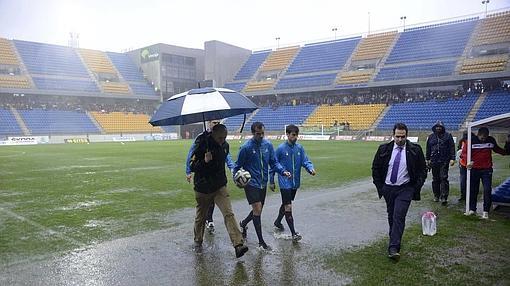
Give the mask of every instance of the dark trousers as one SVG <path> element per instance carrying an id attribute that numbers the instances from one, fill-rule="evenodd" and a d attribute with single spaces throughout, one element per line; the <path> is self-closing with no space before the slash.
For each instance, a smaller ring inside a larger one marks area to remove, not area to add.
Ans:
<path id="1" fill-rule="evenodd" d="M 477 197 L 479 192 L 480 180 L 481 180 L 483 187 L 483 196 L 484 200 L 483 207 L 483 211 L 489 212 L 492 202 L 491 194 L 492 192 L 492 177 L 493 169 L 492 168 L 488 169 L 471 169 L 470 196 L 470 200 L 469 204 L 472 211 L 476 211 Z"/>
<path id="2" fill-rule="evenodd" d="M 460 184 L 461 199 L 465 199 L 466 197 L 466 193 L 467 175 L 467 168 L 463 166 L 461 166 L 459 167 L 460 173 L 460 178 L 459 176 Z"/>
<path id="3" fill-rule="evenodd" d="M 413 198 L 414 188 L 407 184 L 400 186 L 394 186 L 384 185 L 382 191 L 387 207 L 389 230 L 389 238 L 390 238 L 388 250 L 393 249 L 400 252 L 401 240 L 405 226 L 405 220 L 412 198 Z"/>
<path id="4" fill-rule="evenodd" d="M 449 185 L 448 176 L 449 166 L 449 162 L 433 163 L 431 166 L 433 179 L 432 184 L 433 193 L 435 197 L 444 200 L 448 199 L 449 192 Z"/>
<path id="5" fill-rule="evenodd" d="M 209 222 L 213 222 L 213 214 L 215 206 L 214 202 L 213 202 L 208 209 L 206 217 L 206 221 Z"/>

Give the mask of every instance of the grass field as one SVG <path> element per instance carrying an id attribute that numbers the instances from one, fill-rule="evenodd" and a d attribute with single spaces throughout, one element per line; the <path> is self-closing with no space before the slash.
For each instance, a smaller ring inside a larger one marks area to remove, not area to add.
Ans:
<path id="1" fill-rule="evenodd" d="M 0 234 L 0 257 L 2 264 L 8 264 L 34 256 L 51 254 L 104 241 L 159 229 L 172 227 L 172 221 L 167 220 L 168 214 L 177 209 L 194 206 L 194 196 L 191 185 L 186 182 L 184 172 L 185 157 L 191 141 L 113 143 L 21 146 L 0 148 L 0 222 Z M 369 167 L 372 157 L 359 154 L 372 153 L 377 144 L 357 144 L 341 142 L 303 142 L 319 173 L 316 177 L 307 176 L 303 183 L 303 189 L 325 188 L 371 175 Z M 244 194 L 231 184 L 232 195 L 234 199 L 244 198 Z M 231 143 L 232 155 L 236 159 L 239 142 L 235 141 Z"/>
<path id="2" fill-rule="evenodd" d="M 161 229 L 171 228 L 174 224 L 169 218 L 173 211 L 194 206 L 194 197 L 191 185 L 186 182 L 184 174 L 184 161 L 191 141 L 181 141 L 153 142 L 111 143 L 25 146 L 0 148 L 0 263 L 5 266 L 59 254 L 71 250 L 106 241 Z M 501 218 L 487 223 L 463 218 L 459 208 L 438 209 L 445 232 L 430 245 L 425 238 L 404 238 L 411 247 L 412 253 L 423 253 L 399 268 L 407 271 L 385 278 L 394 266 L 378 267 L 380 263 L 387 263 L 384 251 L 385 239 L 363 248 L 340 253 L 332 253 L 322 262 L 333 270 L 353 276 L 357 284 L 375 284 L 383 278 L 392 283 L 400 284 L 396 278 L 405 273 L 420 280 L 421 275 L 412 275 L 416 271 L 433 271 L 441 277 L 449 275 L 441 269 L 450 265 L 435 250 L 458 256 L 463 256 L 462 246 L 476 246 L 474 250 L 486 251 L 472 260 L 506 251 L 508 257 L 510 220 Z M 307 191 L 340 186 L 345 183 L 368 178 L 371 174 L 370 165 L 378 143 L 362 142 L 321 142 L 301 141 L 315 165 L 318 172 L 316 177 L 307 176 L 303 178 L 302 190 Z M 492 259 L 488 267 L 477 268 L 471 265 L 469 258 L 457 259 L 453 269 L 462 274 L 462 281 L 478 274 L 470 272 L 474 269 L 497 269 L 496 275 L 509 272 L 508 259 Z M 498 169 L 494 175 L 494 186 L 510 174 L 507 158 L 495 156 Z M 243 199 L 245 194 L 230 183 L 231 196 L 235 199 Z M 236 159 L 239 142 L 233 141 L 231 145 L 232 155 Z M 413 226 L 406 234 L 420 233 L 418 226 Z M 490 244 L 489 250 L 480 248 L 477 242 Z M 494 277 L 485 282 L 498 282 Z M 409 284 L 421 284 L 411 279 Z M 430 268 L 427 263 L 440 266 Z M 458 193 L 452 185 L 452 194 Z M 426 193 L 424 201 L 431 198 Z"/>

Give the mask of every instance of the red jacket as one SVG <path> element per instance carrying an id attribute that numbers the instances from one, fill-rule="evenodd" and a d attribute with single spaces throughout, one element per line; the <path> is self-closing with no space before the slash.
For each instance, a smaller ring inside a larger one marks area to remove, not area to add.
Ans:
<path id="1" fill-rule="evenodd" d="M 473 134 L 471 139 L 471 156 L 471 161 L 473 161 L 472 169 L 487 169 L 492 168 L 492 151 L 493 151 L 502 155 L 507 155 L 504 149 L 498 146 L 496 140 L 492 136 L 488 136 L 485 142 L 481 142 L 478 137 Z M 467 158 L 467 144 L 463 144 L 462 149 L 462 157 Z"/>

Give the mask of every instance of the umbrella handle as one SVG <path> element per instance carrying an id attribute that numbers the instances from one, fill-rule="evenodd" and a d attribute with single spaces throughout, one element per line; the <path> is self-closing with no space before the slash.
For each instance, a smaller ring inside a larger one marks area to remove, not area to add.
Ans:
<path id="1" fill-rule="evenodd" d="M 244 113 L 243 116 L 244 116 L 242 125 L 240 129 L 240 134 L 242 134 L 246 120 L 246 113 Z"/>

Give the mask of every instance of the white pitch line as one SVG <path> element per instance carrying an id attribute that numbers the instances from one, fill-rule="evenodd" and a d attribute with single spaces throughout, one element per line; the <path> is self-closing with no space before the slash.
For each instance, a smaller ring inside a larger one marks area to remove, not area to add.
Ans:
<path id="1" fill-rule="evenodd" d="M 22 221 L 26 222 L 31 225 L 44 231 L 51 235 L 55 235 L 61 238 L 81 247 L 87 246 L 85 244 L 81 242 L 67 236 L 59 232 L 55 231 L 36 222 L 26 218 L 11 211 L 0 207 L 0 211 L 10 216 Z"/>

